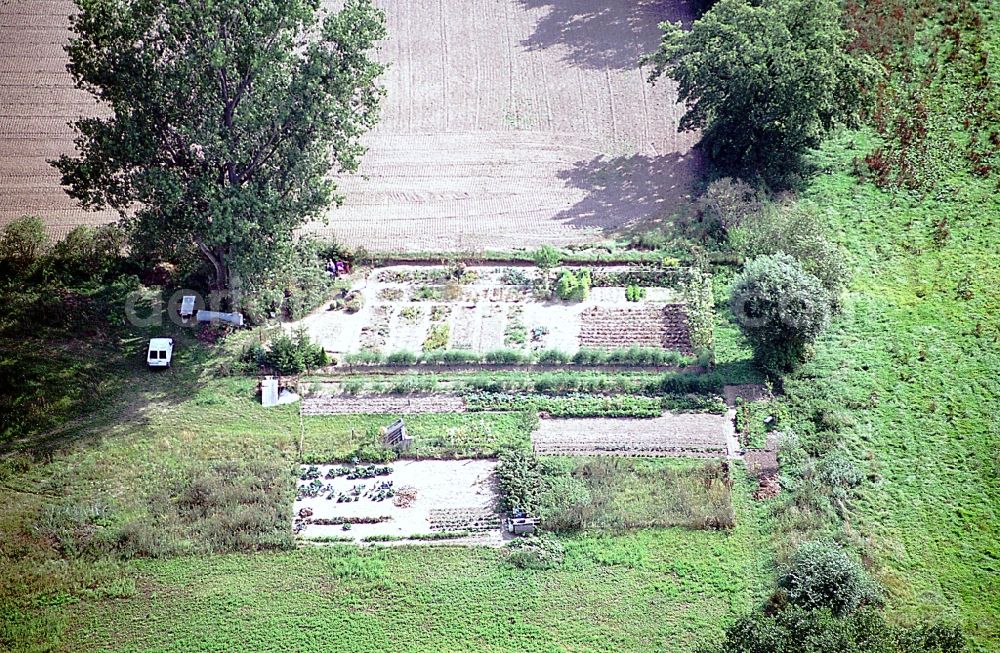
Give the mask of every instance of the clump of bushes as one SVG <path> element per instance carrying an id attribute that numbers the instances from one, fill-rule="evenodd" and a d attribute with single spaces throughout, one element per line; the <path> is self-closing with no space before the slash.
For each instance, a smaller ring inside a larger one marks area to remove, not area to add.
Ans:
<path id="1" fill-rule="evenodd" d="M 880 600 L 877 586 L 860 564 L 837 545 L 814 541 L 801 544 L 785 569 L 779 581 L 780 590 L 792 605 L 807 609 L 827 608 L 836 616 L 845 616 L 865 605 L 879 604 Z"/>
<path id="2" fill-rule="evenodd" d="M 266 366 L 283 375 L 298 374 L 306 370 L 320 368 L 328 364 L 329 360 L 325 351 L 321 345 L 313 343 L 304 329 L 299 329 L 290 335 L 283 332 L 274 339 L 266 349 L 257 342 L 250 344 L 244 352 L 242 359 L 246 363 Z"/>
<path id="3" fill-rule="evenodd" d="M 547 533 L 542 533 L 537 535 L 528 536 L 515 539 L 508 546 L 509 551 L 508 562 L 519 569 L 541 570 L 553 569 L 561 565 L 565 557 L 565 546 L 554 536 Z"/>
<path id="4" fill-rule="evenodd" d="M 584 269 L 576 273 L 570 270 L 565 270 L 560 274 L 555 287 L 555 292 L 559 299 L 566 301 L 582 301 L 588 297 L 591 286 L 591 276 L 589 270 Z"/>
<path id="5" fill-rule="evenodd" d="M 328 258 L 341 258 L 334 253 L 336 246 L 325 245 L 310 239 L 303 238 L 290 247 L 281 259 L 282 263 L 279 267 L 262 272 L 244 279 L 244 295 L 240 308 L 251 322 L 259 323 L 268 317 L 276 317 L 297 320 L 323 304 L 337 285 L 337 281 L 325 273 L 324 263 Z M 343 298 L 343 306 L 346 310 L 350 301 Z"/>

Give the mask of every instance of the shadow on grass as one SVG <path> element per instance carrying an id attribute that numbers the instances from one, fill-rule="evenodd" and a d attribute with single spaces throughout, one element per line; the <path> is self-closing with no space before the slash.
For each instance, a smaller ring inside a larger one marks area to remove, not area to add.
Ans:
<path id="1" fill-rule="evenodd" d="M 90 384 L 79 389 L 83 396 L 76 402 L 74 415 L 54 428 L 44 429 L 0 442 L 0 458 L 19 453 L 29 455 L 37 461 L 50 462 L 59 452 L 69 448 L 97 442 L 110 427 L 124 423 L 138 430 L 149 425 L 149 409 L 154 406 L 161 407 L 178 405 L 190 399 L 200 385 L 205 365 L 211 353 L 198 344 L 189 329 L 171 328 L 137 329 L 96 346 L 75 348 L 76 355 L 104 359 L 92 361 L 96 370 L 93 378 L 84 380 L 68 378 L 64 382 Z M 146 365 L 144 357 L 150 337 L 172 337 L 176 342 L 173 367 L 162 370 L 151 370 Z M 60 359 L 55 359 L 53 367 L 60 365 Z M 53 345 L 40 342 L 39 347 Z M 52 397 L 51 401 L 59 401 L 61 397 Z M 58 374 L 59 370 L 54 368 L 52 375 Z"/>

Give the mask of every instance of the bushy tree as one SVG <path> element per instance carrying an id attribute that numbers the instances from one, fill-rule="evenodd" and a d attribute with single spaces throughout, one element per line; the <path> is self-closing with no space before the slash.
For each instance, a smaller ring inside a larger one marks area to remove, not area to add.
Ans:
<path id="1" fill-rule="evenodd" d="M 35 271 L 40 260 L 46 251 L 48 242 L 44 224 L 41 219 L 35 216 L 24 216 L 13 221 L 4 227 L 0 235 L 0 280 L 29 277 Z"/>
<path id="2" fill-rule="evenodd" d="M 720 0 L 686 31 L 679 23 L 662 23 L 663 37 L 659 50 L 648 58 L 655 65 L 650 79 L 666 76 L 678 82 L 680 99 L 688 106 L 680 127 L 703 132 L 702 143 L 711 157 L 724 167 L 760 174 L 774 183 L 798 167 L 801 153 L 813 146 L 838 122 L 852 123 L 863 102 L 863 89 L 870 86 L 877 70 L 871 60 L 846 54 L 845 47 L 851 39 L 841 24 L 840 3 L 835 0 Z"/>
<path id="3" fill-rule="evenodd" d="M 851 613 L 863 606 L 878 603 L 879 597 L 876 585 L 862 566 L 837 545 L 820 542 L 805 542 L 799 546 L 779 580 L 779 586 L 791 604 L 808 609 L 827 608 L 836 616 L 843 616 Z"/>
<path id="4" fill-rule="evenodd" d="M 704 243 L 714 242 L 725 243 L 730 232 L 753 219 L 764 210 L 764 202 L 760 192 L 749 184 L 739 179 L 724 177 L 710 183 L 695 203 L 693 217 L 685 225 L 691 237 L 696 238 Z"/>
<path id="5" fill-rule="evenodd" d="M 836 617 L 828 610 L 807 610 L 800 608 L 791 608 L 769 615 L 756 613 L 744 617 L 728 628 L 723 643 L 708 650 L 717 653 L 961 653 L 966 650 L 964 638 L 958 628 L 939 624 L 908 627 L 889 624 L 880 612 L 869 609 L 861 610 L 843 618 Z"/>
<path id="6" fill-rule="evenodd" d="M 783 253 L 759 257 L 747 264 L 743 272 L 735 281 L 731 292 L 730 307 L 741 330 L 750 343 L 759 362 L 768 369 L 779 370 L 792 369 L 807 358 L 813 342 L 829 323 L 832 310 L 830 294 L 816 277 L 806 272 L 794 258 Z"/>
<path id="7" fill-rule="evenodd" d="M 849 271 L 846 252 L 827 237 L 827 230 L 814 206 L 799 202 L 791 205 L 775 205 L 766 207 L 740 222 L 738 226 L 728 232 L 730 244 L 736 252 L 750 259 L 760 256 L 783 252 L 792 256 L 801 264 L 804 270 L 817 278 L 830 293 L 836 307 L 849 279 Z"/>
<path id="8" fill-rule="evenodd" d="M 294 229 L 320 214 L 337 196 L 329 173 L 356 170 L 363 149 L 358 138 L 376 122 L 382 89 L 375 83 L 383 68 L 370 54 L 384 34 L 384 17 L 370 0 L 347 0 L 342 10 L 322 17 L 319 0 L 256 0 L 249 2 L 162 0 L 77 0 L 78 11 L 71 19 L 75 35 L 67 48 L 74 84 L 95 96 L 108 114 L 76 121 L 78 156 L 62 156 L 56 163 L 70 194 L 88 208 L 115 208 L 132 231 L 134 247 L 167 240 L 192 244 L 211 267 L 214 289 L 236 291 L 241 276 L 252 276 L 274 266 L 290 243 Z"/>

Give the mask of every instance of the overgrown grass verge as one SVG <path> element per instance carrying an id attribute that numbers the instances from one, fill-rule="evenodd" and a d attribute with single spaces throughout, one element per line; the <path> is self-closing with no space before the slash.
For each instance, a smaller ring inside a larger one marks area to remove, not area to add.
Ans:
<path id="1" fill-rule="evenodd" d="M 404 416 L 408 433 L 414 437 L 414 444 L 405 456 L 416 458 L 494 457 L 502 446 L 512 446 L 523 448 L 530 446 L 530 434 L 536 424 L 537 416 L 529 411 L 504 413 L 474 413 L 422 414 Z M 401 416 L 388 414 L 368 414 L 364 415 L 333 415 L 304 417 L 302 461 L 306 463 L 323 463 L 350 460 L 353 456 L 366 460 L 384 460 L 394 456 L 381 448 L 379 428 L 389 425 Z"/>

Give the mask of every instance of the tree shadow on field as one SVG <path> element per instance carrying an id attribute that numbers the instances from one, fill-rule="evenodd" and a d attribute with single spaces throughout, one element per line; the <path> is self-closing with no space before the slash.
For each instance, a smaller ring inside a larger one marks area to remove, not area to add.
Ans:
<path id="1" fill-rule="evenodd" d="M 690 200 L 692 182 L 696 177 L 700 163 L 696 150 L 685 154 L 675 153 L 658 156 L 637 155 L 608 158 L 602 155 L 589 160 L 576 163 L 572 168 L 559 172 L 558 176 L 569 187 L 586 191 L 585 197 L 572 206 L 557 214 L 556 219 L 573 226 L 584 228 L 599 228 L 607 232 L 614 232 L 652 219 L 665 217 L 678 211 Z"/>
<path id="2" fill-rule="evenodd" d="M 700 0 L 517 0 L 527 10 L 548 9 L 546 13 L 540 18 L 532 35 L 520 43 L 528 51 L 541 50 L 560 45 L 569 51 L 562 59 L 573 65 L 588 69 L 623 69 L 636 68 L 640 57 L 655 51 L 660 39 L 659 23 L 665 21 L 689 23 L 696 14 Z"/>

